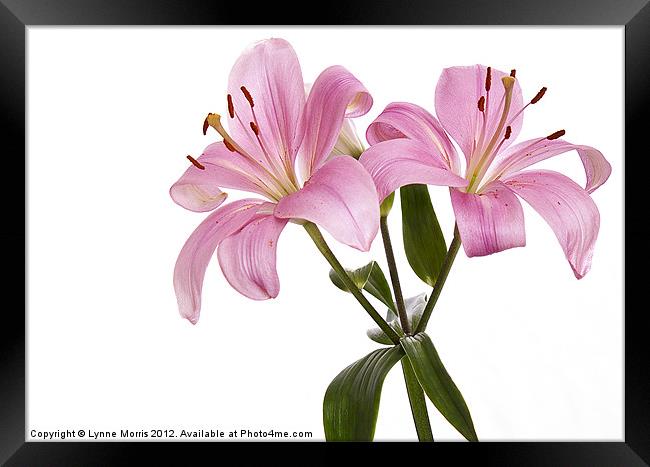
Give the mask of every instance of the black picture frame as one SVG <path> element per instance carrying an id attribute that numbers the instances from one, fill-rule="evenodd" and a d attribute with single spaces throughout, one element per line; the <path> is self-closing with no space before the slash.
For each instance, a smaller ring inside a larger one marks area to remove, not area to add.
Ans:
<path id="1" fill-rule="evenodd" d="M 232 449 L 245 454 L 235 465 L 247 465 L 251 455 L 261 449 L 271 463 L 287 443 L 253 443 L 245 445 L 225 443 L 55 442 L 25 442 L 25 328 L 26 292 L 25 269 L 26 253 L 26 211 L 25 79 L 26 27 L 33 25 L 184 25 L 293 24 L 356 25 L 616 25 L 625 26 L 625 154 L 632 154 L 633 174 L 644 173 L 650 151 L 640 143 L 648 132 L 650 65 L 650 5 L 647 0 L 495 0 L 455 1 L 413 0 L 402 2 L 384 0 L 348 2 L 301 8 L 302 16 L 289 19 L 290 7 L 270 2 L 260 5 L 237 2 L 165 0 L 0 0 L 0 83 L 5 202 L 3 206 L 3 227 L 0 233 L 4 253 L 2 337 L 0 341 L 0 461 L 9 466 L 118 465 L 135 463 L 138 457 L 153 464 L 168 465 L 179 459 L 186 465 L 191 457 Z M 626 466 L 647 465 L 650 461 L 650 380 L 645 354 L 647 329 L 645 322 L 646 306 L 626 306 L 625 323 L 625 442 L 570 442 L 436 443 L 432 445 L 413 444 L 407 452 L 426 454 L 434 461 L 451 456 L 455 463 L 467 461 L 480 465 L 517 465 Z M 303 443 L 300 447 L 317 450 L 324 460 L 331 453 L 336 460 L 341 449 L 349 450 L 360 447 L 352 444 Z M 626 245 L 645 245 L 645 223 L 633 219 L 626 226 Z M 644 303 L 634 298 L 638 278 L 625 262 L 625 296 L 627 304 Z M 643 183 L 628 183 L 626 174 L 625 193 L 626 204 L 643 198 Z M 371 453 L 383 453 L 392 442 L 361 446 Z M 629 211 L 641 216 L 644 209 Z M 283 455 L 283 463 L 293 460 Z M 595 75 L 584 79 L 599 79 Z"/>

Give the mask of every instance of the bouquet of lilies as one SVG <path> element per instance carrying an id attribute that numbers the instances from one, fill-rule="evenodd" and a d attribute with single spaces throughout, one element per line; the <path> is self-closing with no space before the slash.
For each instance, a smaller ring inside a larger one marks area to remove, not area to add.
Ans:
<path id="1" fill-rule="evenodd" d="M 382 346 L 344 369 L 333 380 L 324 394 L 323 419 L 326 440 L 372 441 L 374 435 L 383 381 L 393 366 L 400 362 L 419 441 L 433 441 L 425 398 L 469 441 L 479 441 L 468 406 L 444 365 L 425 329 L 461 245 L 468 257 L 488 255 L 526 244 L 521 198 L 537 211 L 553 230 L 577 279 L 589 272 L 600 222 L 599 212 L 590 194 L 607 180 L 612 169 L 600 151 L 592 147 L 566 142 L 563 129 L 513 145 L 522 127 L 524 110 L 542 100 L 547 88 L 525 100 L 514 70 L 508 73 L 480 65 L 444 68 L 435 90 L 435 116 L 415 103 L 391 102 L 366 129 L 367 150 L 356 133 L 351 119 L 367 114 L 374 102 L 369 92 L 352 73 L 340 65 L 324 69 L 309 88 L 305 85 L 297 56 L 289 43 L 278 38 L 257 42 L 240 56 L 230 72 L 224 116 L 210 112 L 203 125 L 204 135 L 211 127 L 221 137 L 197 157 L 187 156 L 191 164 L 169 191 L 174 202 L 194 212 L 211 212 L 188 238 L 177 259 L 173 279 L 180 314 L 194 324 L 199 318 L 204 274 L 214 251 L 227 282 L 242 295 L 258 301 L 277 297 L 280 283 L 276 270 L 276 246 L 280 235 L 289 222 L 303 227 L 330 266 L 330 280 L 341 290 L 350 294 L 377 324 L 367 336 Z M 430 293 L 404 299 L 387 222 L 397 189 L 401 200 L 404 247 L 410 267 L 431 289 Z M 346 269 L 337 259 L 321 234 L 321 227 L 337 241 L 366 252 L 380 231 L 388 265 L 388 278 L 375 260 L 356 270 Z M 427 185 L 448 186 L 456 222 L 451 242 L 447 245 L 430 200 Z M 541 161 L 575 149 L 586 171 L 585 188 L 559 172 L 528 168 Z M 255 194 L 247 198 L 226 203 L 226 188 Z M 368 296 L 386 310 L 381 314 Z M 466 159 L 462 165 L 457 146 Z"/>

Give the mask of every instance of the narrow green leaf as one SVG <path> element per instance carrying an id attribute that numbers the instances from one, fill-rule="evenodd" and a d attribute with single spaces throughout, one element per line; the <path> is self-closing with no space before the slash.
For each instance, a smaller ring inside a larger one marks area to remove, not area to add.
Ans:
<path id="1" fill-rule="evenodd" d="M 444 236 L 441 230 L 434 210 L 432 205 L 427 186 L 418 184 L 405 186 L 400 189 L 404 247 L 409 264 L 418 277 L 426 283 L 433 287 L 440 271 L 447 252 Z"/>
<path id="2" fill-rule="evenodd" d="M 401 362 L 411 410 L 419 441 L 424 442 L 433 442 L 434 440 L 426 406 L 426 399 L 422 388 L 419 383 L 408 358 L 403 358 Z"/>
<path id="3" fill-rule="evenodd" d="M 378 299 L 393 311 L 396 312 L 396 308 L 393 299 L 391 290 L 387 280 L 379 264 L 375 261 L 372 261 L 364 266 L 355 270 L 346 270 L 359 289 L 363 289 Z M 332 282 L 340 289 L 349 293 L 349 291 L 336 272 L 330 268 L 329 276 Z"/>
<path id="4" fill-rule="evenodd" d="M 330 384 L 325 394 L 323 406 L 323 419 L 326 441 L 373 441 L 383 382 L 390 369 L 405 355 L 402 347 L 396 346 L 390 348 L 378 349 L 344 369 Z"/>
<path id="5" fill-rule="evenodd" d="M 478 441 L 470 413 L 463 397 L 444 367 L 430 338 L 424 333 L 419 333 L 414 336 L 403 337 L 400 342 L 407 355 L 420 384 L 429 398 L 445 418 L 469 441 Z"/>
<path id="6" fill-rule="evenodd" d="M 409 323 L 412 329 L 417 328 L 427 302 L 427 295 L 423 293 L 419 295 L 405 299 L 405 307 Z M 383 330 L 378 327 L 374 327 L 367 330 L 367 336 L 372 340 L 378 343 L 388 345 L 394 345 L 390 338 L 385 334 Z M 400 321 L 394 313 L 388 310 L 387 322 L 395 331 L 400 337 L 404 336 Z"/>

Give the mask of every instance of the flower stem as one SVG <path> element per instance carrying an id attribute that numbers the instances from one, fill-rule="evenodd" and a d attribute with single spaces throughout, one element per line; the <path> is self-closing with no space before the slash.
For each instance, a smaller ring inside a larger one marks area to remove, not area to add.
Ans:
<path id="1" fill-rule="evenodd" d="M 423 390 L 418 381 L 410 363 L 408 357 L 404 357 L 401 362 L 412 414 L 419 441 L 424 442 L 430 442 L 434 441 L 431 428 Z M 395 298 L 402 329 L 408 336 L 411 332 L 410 325 L 408 321 L 408 317 L 405 307 L 390 235 L 387 222 L 387 216 L 380 216 L 380 228 Z"/>
<path id="2" fill-rule="evenodd" d="M 410 404 L 411 410 L 419 442 L 433 442 L 434 440 L 431 428 L 423 390 L 418 381 L 408 357 L 404 357 L 401 361 L 405 381 Z"/>
<path id="3" fill-rule="evenodd" d="M 398 314 L 402 329 L 406 335 L 411 335 L 411 330 L 405 306 L 397 269 L 397 268 L 387 223 L 387 216 L 380 216 L 380 228 L 386 256 L 391 280 L 395 297 Z"/>
<path id="4" fill-rule="evenodd" d="M 395 345 L 399 345 L 399 336 L 388 324 L 376 310 L 359 289 L 349 276 L 327 244 L 320 231 L 316 225 L 310 222 L 305 222 L 304 227 L 314 242 L 316 246 L 343 282 L 348 289 L 370 316 L 391 340 Z"/>
<path id="5" fill-rule="evenodd" d="M 416 330 L 415 331 L 416 334 L 425 330 L 432 311 L 440 295 L 457 253 L 461 244 L 460 236 L 457 225 L 454 226 L 454 236 L 447 253 L 440 272 L 438 276 L 430 297 L 426 305 Z"/>

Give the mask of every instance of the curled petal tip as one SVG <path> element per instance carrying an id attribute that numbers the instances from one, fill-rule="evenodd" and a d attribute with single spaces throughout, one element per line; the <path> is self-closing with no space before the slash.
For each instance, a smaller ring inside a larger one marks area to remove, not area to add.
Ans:
<path id="1" fill-rule="evenodd" d="M 378 227 L 377 225 L 377 229 L 373 235 L 369 238 L 365 238 L 360 240 L 358 244 L 359 245 L 350 245 L 357 249 L 363 252 L 367 252 L 371 249 L 372 243 L 378 231 Z"/>
<path id="2" fill-rule="evenodd" d="M 581 271 L 575 268 L 573 264 L 571 264 L 571 267 L 574 274 L 574 275 L 578 281 L 584 278 L 589 271 L 590 270 L 590 266 L 583 267 Z"/>
<path id="3" fill-rule="evenodd" d="M 198 322 L 198 316 L 194 316 L 186 318 L 192 325 L 196 325 Z"/>

